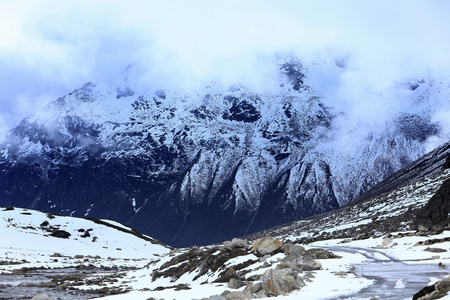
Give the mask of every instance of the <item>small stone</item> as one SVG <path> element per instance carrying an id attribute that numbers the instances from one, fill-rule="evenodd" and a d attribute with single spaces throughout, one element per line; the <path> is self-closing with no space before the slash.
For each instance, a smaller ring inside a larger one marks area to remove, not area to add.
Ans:
<path id="1" fill-rule="evenodd" d="M 447 250 L 440 248 L 433 248 L 429 247 L 423 250 L 429 252 L 438 253 L 447 252 Z"/>
<path id="2" fill-rule="evenodd" d="M 383 247 L 386 247 L 393 242 L 391 238 L 386 237 L 386 238 L 383 239 L 382 244 Z"/>

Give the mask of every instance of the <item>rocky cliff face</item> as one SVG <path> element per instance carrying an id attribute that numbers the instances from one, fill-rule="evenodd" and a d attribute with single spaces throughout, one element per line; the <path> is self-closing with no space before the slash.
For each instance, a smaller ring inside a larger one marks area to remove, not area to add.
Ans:
<path id="1" fill-rule="evenodd" d="M 350 152 L 336 147 L 337 136 L 336 121 L 345 116 L 345 112 L 337 111 L 330 106 L 332 99 L 324 99 L 307 80 L 312 71 L 297 61 L 283 61 L 272 87 L 261 92 L 238 85 L 225 88 L 215 83 L 188 93 L 165 90 L 137 92 L 124 85 L 119 87 L 103 84 L 89 84 L 53 102 L 44 110 L 24 120 L 11 131 L 0 146 L 0 206 L 19 206 L 71 215 L 116 219 L 171 245 L 178 246 L 216 242 L 338 208 L 354 199 L 387 176 L 424 154 L 424 144 L 427 138 L 440 132 L 439 126 L 431 121 L 429 111 L 419 110 L 402 113 L 354 143 Z M 430 86 L 420 80 L 414 88 L 404 87 L 412 98 L 420 98 L 422 107 L 427 107 Z M 335 71 L 340 67 L 328 66 Z"/>

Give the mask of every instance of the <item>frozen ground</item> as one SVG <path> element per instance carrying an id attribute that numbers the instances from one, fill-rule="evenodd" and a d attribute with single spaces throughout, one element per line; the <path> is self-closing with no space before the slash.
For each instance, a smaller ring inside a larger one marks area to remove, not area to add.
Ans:
<path id="1" fill-rule="evenodd" d="M 169 248 L 148 237 L 137 234 L 130 228 L 108 221 L 96 221 L 80 218 L 65 217 L 26 209 L 15 208 L 12 210 L 0 209 L 0 299 L 29 299 L 39 291 L 45 290 L 48 294 L 61 299 L 87 299 L 98 293 L 102 293 L 103 284 L 131 269 L 140 268 L 158 259 L 160 255 L 170 252 Z M 89 294 L 74 293 L 72 288 L 82 283 L 86 284 L 84 289 Z"/>
<path id="2" fill-rule="evenodd" d="M 430 239 L 450 237 L 450 232 L 445 232 L 438 236 L 421 237 L 417 236 L 393 237 L 388 245 L 382 247 L 383 237 L 342 243 L 344 239 L 339 239 L 316 242 L 305 248 L 321 248 L 328 249 L 343 257 L 339 259 L 327 259 L 319 260 L 322 264 L 322 269 L 312 272 L 314 276 L 310 280 L 305 287 L 288 295 L 278 297 L 285 299 L 368 299 L 375 297 L 381 299 L 409 299 L 423 287 L 449 276 L 450 256 L 449 252 L 436 253 L 425 251 L 427 247 L 439 248 L 449 250 L 450 242 L 446 242 L 427 246 L 415 245 Z M 128 294 L 110 296 L 102 299 L 120 300 L 125 299 L 140 299 L 144 300 L 153 297 L 157 299 L 200 299 L 219 294 L 228 289 L 225 284 L 202 284 L 191 281 L 190 290 L 177 291 L 170 289 L 159 291 L 147 291 L 143 289 L 152 287 L 150 270 L 129 271 L 127 278 L 135 291 Z"/>

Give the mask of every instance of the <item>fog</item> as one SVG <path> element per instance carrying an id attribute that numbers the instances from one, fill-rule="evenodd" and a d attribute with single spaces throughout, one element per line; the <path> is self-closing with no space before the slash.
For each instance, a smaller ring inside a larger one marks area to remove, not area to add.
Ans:
<path id="1" fill-rule="evenodd" d="M 204 80 L 215 80 L 226 84 L 240 82 L 255 87 L 262 86 L 273 65 L 270 59 L 277 53 L 291 53 L 302 59 L 323 55 L 346 60 L 347 66 L 343 75 L 337 80 L 329 82 L 334 104 L 348 113 L 347 126 L 357 126 L 362 121 L 376 123 L 387 114 L 411 105 L 392 88 L 403 80 L 432 76 L 450 78 L 450 39 L 447 31 L 450 26 L 450 2 L 444 0 L 416 1 L 284 1 L 247 0 L 243 1 L 75 1 L 71 2 L 51 1 L 22 1 L 2 0 L 0 6 L 0 132 L 13 128 L 24 118 L 58 97 L 66 94 L 88 82 L 119 81 L 126 77 L 135 88 L 188 88 Z M 433 117 L 440 122 L 448 122 L 449 112 L 443 111 Z M 323 73 L 325 83 L 328 77 Z"/>

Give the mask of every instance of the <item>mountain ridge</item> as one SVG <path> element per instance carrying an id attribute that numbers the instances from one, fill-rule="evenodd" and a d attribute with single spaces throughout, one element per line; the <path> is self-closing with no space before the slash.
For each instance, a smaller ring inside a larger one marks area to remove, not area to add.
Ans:
<path id="1" fill-rule="evenodd" d="M 337 135 L 346 115 L 331 106 L 332 100 L 315 90 L 313 77 L 318 68 L 338 75 L 341 69 L 332 61 L 317 64 L 295 61 L 281 61 L 278 65 L 279 72 L 271 87 L 260 93 L 237 84 L 228 88 L 212 83 L 188 94 L 167 90 L 137 92 L 125 85 L 89 84 L 53 102 L 42 111 L 26 119 L 11 131 L 0 146 L 0 203 L 4 206 L 20 206 L 71 215 L 115 219 L 173 246 L 209 243 L 256 231 L 341 207 L 387 176 L 424 154 L 427 138 L 439 134 L 439 126 L 430 119 L 430 108 L 424 99 L 430 95 L 428 81 L 417 81 L 417 85 L 400 87 L 414 101 L 422 100 L 413 111 L 405 111 L 379 128 L 373 127 L 364 138 L 350 140 L 343 146 Z M 442 85 L 443 94 L 449 91 Z"/>

